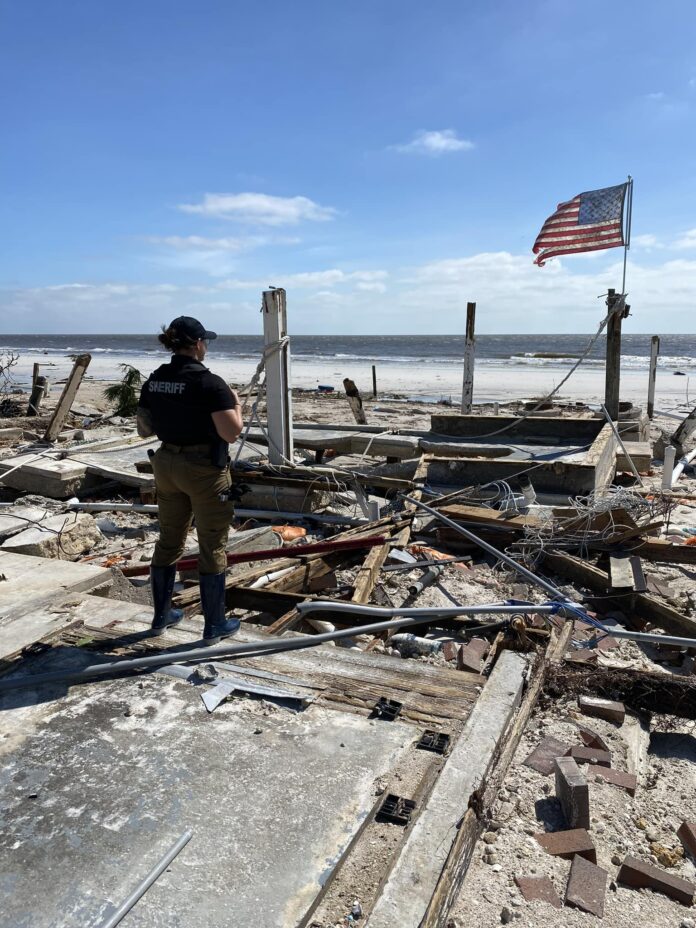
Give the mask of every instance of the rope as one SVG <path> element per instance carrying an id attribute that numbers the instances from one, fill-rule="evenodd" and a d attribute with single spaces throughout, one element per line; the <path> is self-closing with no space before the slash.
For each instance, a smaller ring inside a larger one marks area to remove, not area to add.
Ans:
<path id="1" fill-rule="evenodd" d="M 479 439 L 492 437 L 504 433 L 522 421 L 531 416 L 553 397 L 569 379 L 578 368 L 586 359 L 606 326 L 614 314 L 624 310 L 626 296 L 625 294 L 618 298 L 611 311 L 601 321 L 596 332 L 592 337 L 581 355 L 565 376 L 553 390 L 539 401 L 533 408 L 498 430 L 486 434 L 475 436 Z"/>

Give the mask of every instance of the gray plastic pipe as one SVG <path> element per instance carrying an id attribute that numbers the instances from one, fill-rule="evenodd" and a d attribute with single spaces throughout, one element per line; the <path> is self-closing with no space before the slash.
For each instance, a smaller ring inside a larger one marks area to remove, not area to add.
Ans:
<path id="1" fill-rule="evenodd" d="M 272 638 L 246 643 L 193 648 L 189 650 L 166 651 L 159 654 L 135 658 L 129 658 L 90 665 L 80 670 L 56 671 L 17 677 L 0 678 L 0 693 L 54 683 L 75 683 L 173 664 L 215 660 L 219 658 L 249 657 L 313 647 L 331 641 L 353 637 L 360 634 L 375 634 L 392 629 L 416 626 L 429 623 L 432 619 L 474 615 L 541 614 L 559 611 L 556 606 L 495 604 L 446 608 L 404 609 L 390 609 L 322 601 L 299 603 L 297 609 L 303 614 L 320 610 L 324 612 L 366 614 L 391 618 L 388 620 L 322 634 L 285 638 Z"/>
<path id="2" fill-rule="evenodd" d="M 154 883 L 190 840 L 193 834 L 191 830 L 187 830 L 133 891 L 121 905 L 99 928 L 115 928 L 137 903 L 150 887 Z"/>
<path id="3" fill-rule="evenodd" d="M 475 534 L 433 508 L 412 497 L 403 495 L 402 498 L 428 513 L 480 547 L 506 564 L 531 583 L 539 587 L 558 600 L 567 598 L 559 588 L 535 574 L 501 551 L 479 537 Z"/>

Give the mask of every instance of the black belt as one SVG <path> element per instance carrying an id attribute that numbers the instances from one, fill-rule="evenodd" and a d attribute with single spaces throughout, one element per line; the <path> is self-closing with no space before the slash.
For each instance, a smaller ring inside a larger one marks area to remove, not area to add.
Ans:
<path id="1" fill-rule="evenodd" d="M 166 451 L 177 454 L 179 453 L 194 452 L 210 452 L 213 443 L 196 444 L 190 445 L 180 445 L 167 442 L 163 442 L 161 447 Z"/>

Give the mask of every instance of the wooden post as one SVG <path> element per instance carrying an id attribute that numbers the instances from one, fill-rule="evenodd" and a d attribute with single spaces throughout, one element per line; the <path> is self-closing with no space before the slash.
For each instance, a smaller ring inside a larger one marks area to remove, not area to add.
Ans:
<path id="1" fill-rule="evenodd" d="M 80 385 L 91 359 L 91 355 L 85 354 L 77 356 L 72 370 L 67 380 L 57 406 L 50 420 L 49 424 L 43 437 L 45 441 L 51 442 L 55 441 L 62 428 L 69 413 Z"/>
<path id="2" fill-rule="evenodd" d="M 648 395 L 647 406 L 647 416 L 652 420 L 654 416 L 654 401 L 656 382 L 657 364 L 660 346 L 660 340 L 659 336 L 653 336 L 651 340 L 651 349 L 649 375 Z"/>
<path id="3" fill-rule="evenodd" d="M 607 326 L 606 349 L 605 400 L 604 404 L 612 420 L 617 422 L 619 411 L 620 387 L 621 335 L 622 320 L 628 315 L 630 307 L 626 305 L 622 310 L 616 307 L 624 297 L 616 294 L 614 289 L 608 289 L 607 304 L 608 311 L 611 315 Z"/>
<path id="4" fill-rule="evenodd" d="M 467 302 L 466 330 L 464 359 L 463 382 L 461 409 L 461 414 L 470 414 L 472 409 L 475 351 L 475 322 L 476 302 Z"/>
<path id="5" fill-rule="evenodd" d="M 37 416 L 40 405 L 47 392 L 47 382 L 45 376 L 37 375 L 32 387 L 32 389 L 26 415 L 30 417 Z"/>
<path id="6" fill-rule="evenodd" d="M 367 424 L 367 420 L 365 414 L 360 393 L 355 383 L 349 378 L 344 378 L 343 383 L 345 392 L 355 419 L 358 424 Z"/>
<path id="7" fill-rule="evenodd" d="M 268 446 L 268 458 L 270 463 L 274 465 L 293 462 L 294 453 L 290 358 L 290 350 L 287 332 L 286 291 L 281 288 L 264 291 L 262 308 L 263 320 L 266 379 L 267 417 L 269 441 Z"/>
<path id="8" fill-rule="evenodd" d="M 671 437 L 670 441 L 675 447 L 679 456 L 682 456 L 685 452 L 686 445 L 692 435 L 696 430 L 696 406 L 684 419 Z"/>
<path id="9" fill-rule="evenodd" d="M 40 373 L 40 365 L 36 361 L 33 365 L 32 384 L 32 391 L 36 383 L 37 379 Z"/>
<path id="10" fill-rule="evenodd" d="M 377 399 L 377 387 L 376 366 L 372 364 L 372 372 L 373 394 L 373 398 Z"/>

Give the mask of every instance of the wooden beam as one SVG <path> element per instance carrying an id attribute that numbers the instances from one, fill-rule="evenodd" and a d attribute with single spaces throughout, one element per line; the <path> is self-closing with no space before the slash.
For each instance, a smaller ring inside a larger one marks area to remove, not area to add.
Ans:
<path id="1" fill-rule="evenodd" d="M 80 385 L 91 360 L 91 354 L 78 355 L 75 361 L 71 372 L 67 380 L 57 406 L 55 410 L 43 437 L 45 441 L 54 442 L 63 427 L 71 408 Z"/>
<path id="2" fill-rule="evenodd" d="M 352 412 L 357 423 L 362 425 L 367 424 L 367 421 L 363 407 L 361 395 L 354 381 L 349 378 L 344 378 L 343 383 L 344 389 Z"/>
<path id="3" fill-rule="evenodd" d="M 639 670 L 595 667 L 589 668 L 571 664 L 549 668 L 545 690 L 553 698 L 567 698 L 570 693 L 577 695 L 595 695 L 614 700 L 619 699 L 636 712 L 654 712 L 696 720 L 696 681 L 693 675 L 683 676 L 661 672 L 648 672 Z"/>
<path id="4" fill-rule="evenodd" d="M 415 488 L 410 494 L 413 499 L 422 500 L 423 486 L 427 478 L 428 466 L 431 459 L 430 455 L 422 454 L 415 471 L 413 481 Z M 411 535 L 411 521 L 407 525 L 402 528 L 395 537 L 393 547 L 404 548 L 409 543 Z M 410 518 L 414 516 L 418 508 L 413 502 L 407 501 L 404 506 L 402 513 Z"/>
<path id="5" fill-rule="evenodd" d="M 696 565 L 696 545 L 674 544 L 662 539 L 645 539 L 641 538 L 640 543 L 631 549 L 641 557 L 655 562 Z"/>
<path id="6" fill-rule="evenodd" d="M 472 409 L 475 356 L 475 324 L 476 302 L 468 302 L 467 307 L 463 373 L 463 385 L 461 407 L 461 414 L 470 414 Z"/>
<path id="7" fill-rule="evenodd" d="M 469 859 L 475 836 L 470 829 L 461 830 L 474 811 L 470 807 L 480 793 L 493 766 L 522 696 L 528 660 L 515 652 L 505 651 L 501 655 L 452 750 L 426 805 L 410 830 L 395 866 L 368 920 L 369 928 L 415 928 L 445 925 L 451 905 L 465 873 L 460 863 Z"/>
<path id="8" fill-rule="evenodd" d="M 647 400 L 647 414 L 649 419 L 652 420 L 654 416 L 654 403 L 657 369 L 657 365 L 660 347 L 660 340 L 659 336 L 652 336 L 651 341 L 651 350 L 649 372 L 648 399 Z"/>
<path id="9" fill-rule="evenodd" d="M 30 398 L 27 409 L 27 415 L 32 417 L 37 416 L 41 402 L 46 395 L 48 387 L 46 377 L 37 374 L 35 381 L 33 383 Z"/>
<path id="10" fill-rule="evenodd" d="M 632 627 L 639 623 L 635 619 L 644 619 L 664 630 L 668 634 L 696 638 L 696 620 L 689 618 L 647 593 L 637 593 L 632 595 L 636 616 L 627 615 L 627 620 Z M 608 575 L 598 568 L 572 555 L 558 551 L 544 553 L 544 564 L 559 575 L 589 588 L 604 598 L 610 593 L 610 583 Z M 599 599 L 598 606 L 611 607 L 611 599 Z"/>
<path id="11" fill-rule="evenodd" d="M 392 543 L 391 539 L 380 546 L 372 548 L 367 555 L 355 578 L 353 594 L 350 601 L 359 604 L 365 604 L 369 602 L 381 569 L 388 555 Z"/>
<path id="12" fill-rule="evenodd" d="M 624 297 L 616 294 L 614 289 L 608 289 L 607 308 L 611 315 L 607 325 L 606 348 L 605 395 L 605 406 L 612 420 L 618 421 L 620 394 L 621 338 L 622 320 L 628 313 L 629 307 L 618 308 Z"/>

